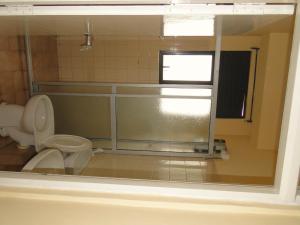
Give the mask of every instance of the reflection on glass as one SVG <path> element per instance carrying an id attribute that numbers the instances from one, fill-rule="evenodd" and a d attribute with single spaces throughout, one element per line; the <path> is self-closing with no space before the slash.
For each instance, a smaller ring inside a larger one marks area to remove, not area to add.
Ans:
<path id="1" fill-rule="evenodd" d="M 161 88 L 161 95 L 166 95 L 183 96 L 211 96 L 211 89 L 189 88 Z"/>
<path id="2" fill-rule="evenodd" d="M 166 81 L 211 81 L 212 69 L 213 56 L 211 54 L 197 55 L 191 55 L 186 54 L 182 55 L 163 55 L 163 80 Z"/>
<path id="3" fill-rule="evenodd" d="M 160 101 L 160 108 L 161 112 L 165 114 L 178 115 L 188 117 L 192 116 L 193 117 L 202 117 L 209 116 L 210 112 L 210 101 L 201 101 L 196 104 L 195 99 L 184 99 L 166 98 L 162 98 Z"/>

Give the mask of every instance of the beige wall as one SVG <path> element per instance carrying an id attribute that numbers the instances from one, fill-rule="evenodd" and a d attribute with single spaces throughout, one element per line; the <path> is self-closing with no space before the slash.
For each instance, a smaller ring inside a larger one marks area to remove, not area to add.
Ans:
<path id="1" fill-rule="evenodd" d="M 257 83 L 255 95 L 255 102 L 253 116 L 254 119 L 253 126 L 251 133 L 252 140 L 258 149 L 268 149 L 277 150 L 279 139 L 283 106 L 283 101 L 285 94 L 285 89 L 288 72 L 288 67 L 290 48 L 289 50 L 290 42 L 289 34 L 283 33 L 272 33 L 262 37 L 262 47 L 259 54 L 259 59 L 257 77 Z"/>
<path id="2" fill-rule="evenodd" d="M 289 34 L 277 34 L 273 33 L 268 36 L 268 40 L 267 57 L 265 67 L 265 77 L 261 102 L 259 123 L 258 134 L 257 147 L 260 149 L 273 149 L 277 148 L 278 144 L 279 133 L 281 125 L 282 112 L 283 112 L 282 102 L 284 98 L 286 82 L 288 64 L 289 48 Z"/>
<path id="3" fill-rule="evenodd" d="M 26 61 L 24 49 L 24 45 L 23 38 L 15 36 L 1 36 L 0 39 L 0 102 L 14 103 L 24 105 L 27 99 L 28 89 L 27 90 L 26 67 Z"/>
<path id="4" fill-rule="evenodd" d="M 253 204 L 246 204 L 229 202 L 213 201 L 204 201 L 179 198 L 155 196 L 124 195 L 120 194 L 118 195 L 99 193 L 93 193 L 68 191 L 61 191 L 30 189 L 0 189 L 0 224 L 7 225 L 51 225 L 55 224 L 64 225 L 80 225 L 84 224 L 93 225 L 99 224 L 112 225 L 164 225 L 168 224 L 173 225 L 214 225 L 218 224 L 227 225 L 242 225 L 246 224 L 265 225 L 298 225 L 300 222 L 300 210 L 299 206 L 277 206 Z"/>
<path id="5" fill-rule="evenodd" d="M 31 44 L 32 63 L 33 69 L 33 74 L 34 80 L 39 81 L 57 81 L 59 76 L 58 73 L 58 66 L 57 45 L 57 41 L 55 36 L 31 36 L 30 40 Z"/>

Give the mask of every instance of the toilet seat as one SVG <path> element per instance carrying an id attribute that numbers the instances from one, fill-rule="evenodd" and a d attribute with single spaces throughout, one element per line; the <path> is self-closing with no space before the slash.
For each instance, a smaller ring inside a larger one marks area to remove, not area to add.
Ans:
<path id="1" fill-rule="evenodd" d="M 78 136 L 70 135 L 66 135 L 61 134 L 57 135 L 53 135 L 46 139 L 44 143 L 45 147 L 49 148 L 53 148 L 58 149 L 62 151 L 67 153 L 76 152 L 85 151 L 92 148 L 92 144 L 90 140 Z"/>

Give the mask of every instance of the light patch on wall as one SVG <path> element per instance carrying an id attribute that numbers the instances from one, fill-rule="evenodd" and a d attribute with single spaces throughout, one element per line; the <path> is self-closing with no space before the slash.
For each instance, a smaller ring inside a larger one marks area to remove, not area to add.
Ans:
<path id="1" fill-rule="evenodd" d="M 163 35 L 166 36 L 214 36 L 214 18 L 213 16 L 209 17 L 191 18 L 185 18 L 170 16 L 164 16 L 164 20 Z"/>

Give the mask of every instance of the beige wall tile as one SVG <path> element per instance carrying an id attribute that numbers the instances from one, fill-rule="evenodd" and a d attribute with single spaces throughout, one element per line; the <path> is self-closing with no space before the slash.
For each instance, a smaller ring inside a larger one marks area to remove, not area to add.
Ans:
<path id="1" fill-rule="evenodd" d="M 57 48 L 58 48 L 57 38 L 54 36 L 31 36 L 31 44 L 32 56 L 33 72 L 34 80 L 39 81 L 58 81 L 59 79 L 59 69 L 58 52 Z"/>
<path id="2" fill-rule="evenodd" d="M 105 58 L 104 56 L 98 57 L 100 56 L 96 56 L 94 59 L 94 68 L 97 69 L 95 68 L 99 69 L 102 68 L 102 70 L 105 66 L 105 60 L 104 62 Z"/>
<path id="3" fill-rule="evenodd" d="M 23 37 L 13 36 L 8 36 L 6 37 L 1 37 L 0 40 L 0 102 L 4 101 L 13 104 L 13 103 L 20 104 L 25 104 L 28 95 L 27 90 L 27 83 L 26 63 L 25 56 L 24 52 Z"/>
<path id="4" fill-rule="evenodd" d="M 2 37 L 4 36 L 0 37 L 0 51 L 10 50 L 9 49 L 9 37 Z"/>

